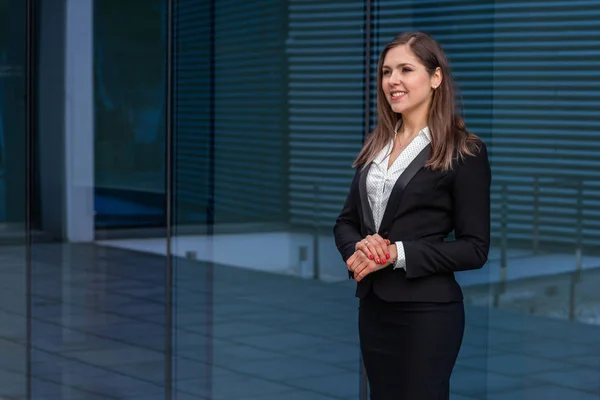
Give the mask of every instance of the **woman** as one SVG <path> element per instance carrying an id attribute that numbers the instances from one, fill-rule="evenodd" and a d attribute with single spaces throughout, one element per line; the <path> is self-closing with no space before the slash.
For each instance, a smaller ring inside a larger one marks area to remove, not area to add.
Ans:
<path id="1" fill-rule="evenodd" d="M 487 260 L 490 236 L 490 183 L 491 175 L 485 143 L 467 130 L 462 119 L 455 115 L 455 97 L 448 62 L 440 46 L 428 35 L 418 32 L 400 34 L 383 50 L 378 64 L 377 87 L 378 124 L 366 140 L 355 162 L 356 172 L 347 199 L 334 227 L 336 245 L 357 285 L 356 295 L 359 299 L 359 333 L 361 350 L 370 386 L 372 400 L 434 400 L 449 399 L 449 381 L 462 341 L 464 329 L 463 293 L 455 279 L 454 272 L 481 268 Z M 454 239 L 447 238 L 454 231 Z"/>

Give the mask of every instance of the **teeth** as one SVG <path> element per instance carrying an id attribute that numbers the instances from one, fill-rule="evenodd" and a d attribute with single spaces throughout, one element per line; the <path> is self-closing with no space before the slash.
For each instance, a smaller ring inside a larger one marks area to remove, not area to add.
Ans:
<path id="1" fill-rule="evenodd" d="M 391 95 L 395 97 L 406 94 L 407 93 L 403 91 L 401 92 L 392 92 Z"/>

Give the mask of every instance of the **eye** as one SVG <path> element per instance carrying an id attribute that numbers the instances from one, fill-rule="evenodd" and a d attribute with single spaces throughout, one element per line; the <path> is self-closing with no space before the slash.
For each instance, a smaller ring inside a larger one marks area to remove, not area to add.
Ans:
<path id="1" fill-rule="evenodd" d="M 404 72 L 402 73 L 414 71 L 412 69 L 408 67 L 404 67 L 402 71 Z"/>
<path id="2" fill-rule="evenodd" d="M 384 70 L 382 74 L 385 76 L 389 75 L 390 73 L 390 71 L 388 70 Z"/>

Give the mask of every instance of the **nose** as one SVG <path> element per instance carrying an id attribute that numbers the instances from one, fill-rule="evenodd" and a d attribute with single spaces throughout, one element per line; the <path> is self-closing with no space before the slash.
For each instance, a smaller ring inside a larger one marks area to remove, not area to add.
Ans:
<path id="1" fill-rule="evenodd" d="M 401 74 L 395 70 L 393 70 L 390 75 L 389 81 L 390 85 L 396 86 L 396 85 L 400 84 L 401 80 Z"/>

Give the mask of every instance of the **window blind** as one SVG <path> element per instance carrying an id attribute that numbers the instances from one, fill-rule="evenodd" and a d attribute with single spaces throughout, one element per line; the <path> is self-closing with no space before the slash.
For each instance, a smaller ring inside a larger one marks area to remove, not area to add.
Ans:
<path id="1" fill-rule="evenodd" d="M 250 2 L 239 0 L 220 0 L 215 2 L 214 25 L 214 59 L 210 59 L 210 11 L 208 2 L 195 0 L 177 2 L 176 42 L 177 76 L 176 142 L 177 157 L 176 192 L 180 205 L 187 204 L 189 209 L 198 211 L 185 214 L 188 221 L 202 221 L 202 204 L 206 209 L 210 179 L 214 181 L 214 217 L 216 223 L 249 223 L 287 220 L 287 84 L 285 53 L 286 5 L 281 1 Z M 210 130 L 211 106 L 214 107 L 214 131 Z M 211 156 L 215 166 L 211 176 L 210 164 Z M 211 78 L 214 85 L 214 97 L 210 92 Z M 214 77 L 210 72 L 211 60 L 214 64 Z"/>
<path id="2" fill-rule="evenodd" d="M 347 1 L 289 0 L 289 21 L 287 46 L 289 77 L 289 133 L 290 137 L 289 194 L 290 221 L 294 227 L 311 226 L 331 229 L 347 195 L 354 171 L 351 166 L 362 145 L 364 109 L 364 1 Z"/>
<path id="3" fill-rule="evenodd" d="M 178 0 L 173 4 L 173 54 L 169 55 L 173 58 L 173 167 L 173 190 L 174 222 L 178 224 L 206 222 L 210 191 L 209 183 L 210 177 L 210 117 L 211 97 L 209 88 L 211 80 L 210 65 L 211 60 L 210 47 L 210 35 L 211 19 L 209 2 L 193 0 Z"/>
<path id="4" fill-rule="evenodd" d="M 495 239 L 506 238 L 527 247 L 566 245 L 596 246 L 600 240 L 600 116 L 597 111 L 599 106 L 600 27 L 597 23 L 600 12 L 600 1 L 552 1 L 538 2 L 516 1 L 382 1 L 376 1 L 375 31 L 378 51 L 398 32 L 411 29 L 427 31 L 440 41 L 449 57 L 458 86 L 468 127 L 487 142 L 493 171 L 492 200 L 492 231 Z"/>

